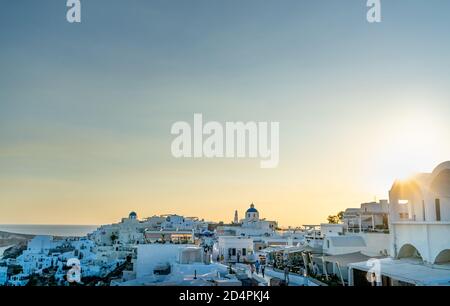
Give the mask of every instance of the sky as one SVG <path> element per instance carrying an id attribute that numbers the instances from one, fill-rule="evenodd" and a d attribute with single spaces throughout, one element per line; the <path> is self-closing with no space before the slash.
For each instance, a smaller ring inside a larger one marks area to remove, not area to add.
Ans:
<path id="1" fill-rule="evenodd" d="M 300 0 L 82 0 L 82 23 L 67 23 L 65 1 L 43 0 L 1 1 L 0 18 L 0 224 L 102 224 L 115 222 L 135 210 L 140 218 L 160 214 L 174 213 L 217 221 L 231 221 L 237 209 L 241 218 L 252 201 L 263 218 L 278 221 L 281 226 L 322 223 L 328 215 L 378 199 L 386 199 L 393 181 L 414 172 L 431 172 L 437 164 L 450 159 L 450 41 L 448 33 L 450 4 L 449 0 L 382 0 L 382 23 L 370 24 L 366 21 L 366 1 Z M 177 121 L 193 122 L 193 113 L 202 113 L 205 121 L 280 121 L 280 163 L 276 169 L 261 169 L 256 159 L 175 159 L 171 153 L 171 125 Z"/>

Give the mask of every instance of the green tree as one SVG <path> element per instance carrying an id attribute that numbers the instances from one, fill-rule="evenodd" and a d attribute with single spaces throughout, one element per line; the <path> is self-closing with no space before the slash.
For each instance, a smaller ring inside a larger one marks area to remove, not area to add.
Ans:
<path id="1" fill-rule="evenodd" d="M 329 215 L 327 218 L 328 223 L 331 224 L 338 224 L 339 222 L 339 220 L 337 216 L 335 215 Z"/>
<path id="2" fill-rule="evenodd" d="M 343 215 L 344 213 L 345 212 L 341 211 L 336 214 L 338 215 L 329 215 L 327 218 L 328 223 L 331 224 L 338 224 L 342 222 L 343 220 Z"/>

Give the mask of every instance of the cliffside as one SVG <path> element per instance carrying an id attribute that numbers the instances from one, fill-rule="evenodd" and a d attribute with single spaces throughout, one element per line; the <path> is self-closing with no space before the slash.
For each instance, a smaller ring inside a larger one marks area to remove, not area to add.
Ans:
<path id="1" fill-rule="evenodd" d="M 3 247 L 13 245 L 22 244 L 27 242 L 32 239 L 35 235 L 30 235 L 20 234 L 5 232 L 0 231 L 0 247 Z"/>

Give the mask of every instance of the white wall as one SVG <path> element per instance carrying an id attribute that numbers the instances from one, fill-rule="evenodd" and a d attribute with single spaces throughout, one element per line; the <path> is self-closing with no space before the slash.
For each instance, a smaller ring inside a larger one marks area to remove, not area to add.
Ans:
<path id="1" fill-rule="evenodd" d="M 135 269 L 137 278 L 153 275 L 153 271 L 155 266 L 159 264 L 169 263 L 171 264 L 176 263 L 178 259 L 179 249 L 189 247 L 187 246 L 193 247 L 193 245 L 184 245 L 162 244 L 149 244 L 145 245 L 138 245 L 137 250 L 136 267 Z"/>
<path id="2" fill-rule="evenodd" d="M 369 256 L 379 256 L 380 252 L 385 253 L 386 251 L 388 256 L 390 253 L 391 238 L 390 234 L 376 233 L 361 233 L 360 235 L 363 237 L 366 243 L 366 248 L 362 253 Z"/>
<path id="3" fill-rule="evenodd" d="M 8 268 L 6 267 L 0 267 L 0 286 L 2 286 L 6 284 L 7 280 L 7 272 Z"/>
<path id="4" fill-rule="evenodd" d="M 393 255 L 397 256 L 402 246 L 406 244 L 412 244 L 419 252 L 425 262 L 433 263 L 440 252 L 446 249 L 450 249 L 450 222 L 439 222 L 429 223 L 410 222 L 405 224 L 397 223 L 392 224 L 392 231 L 395 236 L 395 239 L 396 253 L 392 250 Z"/>

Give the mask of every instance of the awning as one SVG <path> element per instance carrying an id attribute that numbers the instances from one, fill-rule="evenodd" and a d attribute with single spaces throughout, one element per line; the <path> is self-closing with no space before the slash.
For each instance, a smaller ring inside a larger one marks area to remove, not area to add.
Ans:
<path id="1" fill-rule="evenodd" d="M 337 263 L 342 267 L 348 266 L 349 264 L 354 263 L 365 262 L 373 258 L 380 259 L 385 257 L 381 256 L 377 256 L 373 257 L 365 255 L 360 252 L 354 252 L 356 253 L 351 253 L 338 255 L 326 256 L 313 256 L 314 259 L 318 259 L 322 260 L 326 262 Z"/>
<path id="2" fill-rule="evenodd" d="M 406 259 L 399 259 L 385 258 L 379 261 L 381 274 L 390 278 L 414 284 L 419 285 L 443 285 L 450 286 L 450 265 L 437 265 L 429 266 Z M 353 268 L 367 272 L 371 265 L 367 265 L 366 262 L 360 262 L 358 263 L 354 263 L 349 266 Z"/>

